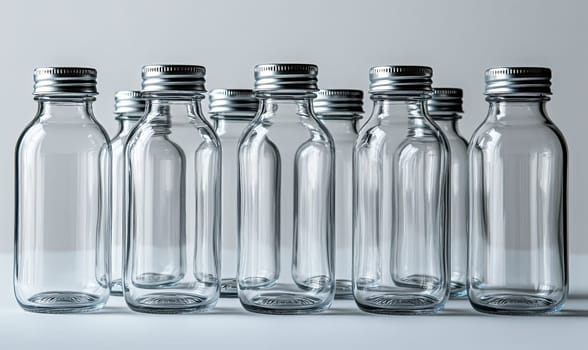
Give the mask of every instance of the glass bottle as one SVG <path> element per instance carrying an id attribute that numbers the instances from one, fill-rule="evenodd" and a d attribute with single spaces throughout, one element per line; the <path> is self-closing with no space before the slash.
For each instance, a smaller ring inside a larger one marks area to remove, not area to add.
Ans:
<path id="1" fill-rule="evenodd" d="M 336 299 L 349 299 L 353 298 L 351 281 L 352 271 L 352 226 L 353 200 L 352 169 L 353 149 L 357 136 L 357 125 L 363 114 L 363 94 L 362 90 L 330 89 L 328 90 L 320 90 L 313 102 L 314 109 L 317 116 L 327 128 L 333 137 L 336 151 L 335 162 L 335 220 L 337 224 L 335 232 L 335 255 Z"/>
<path id="2" fill-rule="evenodd" d="M 463 110 L 462 103 L 463 93 L 461 89 L 451 88 L 433 88 L 432 98 L 428 100 L 428 112 L 431 117 L 442 130 L 447 139 L 451 154 L 449 188 L 451 224 L 449 233 L 450 239 L 450 298 L 464 298 L 467 294 L 467 260 L 468 238 L 467 230 L 468 202 L 468 177 L 467 142 L 460 134 L 458 128 L 458 121 L 462 118 Z"/>
<path id="3" fill-rule="evenodd" d="M 446 138 L 436 124 L 432 122 L 427 113 L 426 102 L 431 93 L 432 68 L 413 66 L 377 66 L 370 70 L 370 96 L 374 103 L 372 114 L 360 131 L 354 150 L 354 211 L 353 293 L 358 306 L 365 311 L 377 313 L 400 313 L 411 314 L 435 312 L 443 307 L 449 294 L 448 232 L 449 228 L 448 205 L 449 148 Z"/>
<path id="4" fill-rule="evenodd" d="M 27 311 L 50 313 L 69 313 L 93 311 L 103 307 L 109 297 L 110 277 L 109 264 L 110 254 L 110 173 L 111 151 L 108 135 L 93 115 L 92 107 L 96 94 L 96 70 L 91 68 L 54 67 L 34 69 L 34 96 L 38 104 L 37 113 L 18 139 L 16 147 L 16 168 L 14 289 L 17 301 Z"/>
<path id="5" fill-rule="evenodd" d="M 221 268 L 221 297 L 237 297 L 237 287 L 236 282 L 238 258 L 237 253 L 237 241 L 238 235 L 237 228 L 238 200 L 237 191 L 238 179 L 237 154 L 239 138 L 254 117 L 259 103 L 252 90 L 232 89 L 216 89 L 211 91 L 209 95 L 210 103 L 209 113 L 213 122 L 223 150 L 222 165 L 222 206 L 223 218 L 221 238 L 222 261 Z"/>
<path id="6" fill-rule="evenodd" d="M 124 167 L 124 147 L 128 137 L 133 128 L 143 115 L 145 110 L 145 104 L 142 98 L 140 91 L 118 91 L 115 95 L 115 117 L 119 124 L 119 129 L 117 134 L 111 139 L 112 151 L 112 219 L 111 272 L 112 276 L 111 283 L 111 295 L 118 296 L 122 296 L 122 286 L 123 266 L 122 259 L 123 255 L 124 223 L 125 206 L 124 199 L 124 184 L 125 180 Z"/>
<path id="7" fill-rule="evenodd" d="M 469 146 L 470 206 L 469 225 L 470 239 L 468 296 L 473 307 L 478 311 L 503 314 L 532 314 L 556 311 L 562 307 L 568 291 L 567 224 L 567 147 L 564 137 L 548 116 L 545 107 L 551 93 L 551 71 L 547 68 L 519 67 L 490 69 L 486 71 L 486 92 L 489 109 L 487 117 L 474 133 Z"/>
<path id="8" fill-rule="evenodd" d="M 220 277 L 218 240 L 220 233 L 220 185 L 221 147 L 217 136 L 202 114 L 201 105 L 205 90 L 204 86 L 205 68 L 201 66 L 183 65 L 149 65 L 142 68 L 142 94 L 146 104 L 145 114 L 129 136 L 125 149 L 125 159 L 128 179 L 127 185 L 128 203 L 127 238 L 125 256 L 124 297 L 129 307 L 136 311 L 154 313 L 185 313 L 211 310 L 215 305 L 220 292 Z"/>
<path id="9" fill-rule="evenodd" d="M 315 115 L 311 104 L 317 90 L 317 66 L 304 64 L 263 64 L 255 67 L 255 92 L 260 101 L 260 112 L 244 133 L 239 143 L 239 242 L 238 295 L 242 304 L 247 310 L 264 313 L 282 313 L 287 314 L 317 312 L 328 308 L 334 296 L 335 288 L 333 235 L 334 231 L 334 145 L 331 135 Z"/>

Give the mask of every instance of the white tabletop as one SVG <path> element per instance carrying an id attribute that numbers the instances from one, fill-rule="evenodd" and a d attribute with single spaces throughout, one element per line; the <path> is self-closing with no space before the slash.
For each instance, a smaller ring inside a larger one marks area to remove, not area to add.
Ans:
<path id="1" fill-rule="evenodd" d="M 105 309 L 91 314 L 67 315 L 51 315 L 26 312 L 17 305 L 12 292 L 12 262 L 9 254 L 0 255 L 0 349 L 143 349 L 226 349 L 230 347 L 246 349 L 348 349 L 407 349 L 476 349 L 588 349 L 588 274 L 583 267 L 588 265 L 588 256 L 571 256 L 571 295 L 562 312 L 549 316 L 518 317 L 483 315 L 472 310 L 467 301 L 449 301 L 444 311 L 432 316 L 396 316 L 374 315 L 359 311 L 352 301 L 335 301 L 330 310 L 321 314 L 302 316 L 279 316 L 254 314 L 244 311 L 236 299 L 221 299 L 214 311 L 206 314 L 180 315 L 153 315 L 130 312 L 119 297 L 111 297 Z"/>

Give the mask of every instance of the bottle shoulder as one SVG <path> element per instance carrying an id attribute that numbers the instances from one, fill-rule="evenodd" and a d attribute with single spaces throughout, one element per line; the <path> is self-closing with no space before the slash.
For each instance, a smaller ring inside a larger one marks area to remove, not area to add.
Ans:
<path id="1" fill-rule="evenodd" d="M 221 143 L 229 142 L 229 143 L 233 142 L 237 142 L 243 134 L 245 130 L 245 128 L 244 128 L 240 130 L 230 131 L 225 130 L 223 131 L 215 130 L 215 132 L 220 140 L 221 140 Z"/>
<path id="2" fill-rule="evenodd" d="M 353 133 L 348 133 L 342 134 L 336 133 L 332 133 L 333 140 L 336 146 L 340 145 L 345 146 L 350 144 L 354 144 L 358 137 L 357 133 Z"/>
<path id="3" fill-rule="evenodd" d="M 377 124 L 366 128 L 362 128 L 357 138 L 356 147 L 368 147 L 371 145 L 389 144 L 410 143 L 417 144 L 421 143 L 424 144 L 437 143 L 447 145 L 449 144 L 447 137 L 438 129 L 432 126 L 428 126 L 416 128 L 409 127 L 407 123 L 399 123 L 384 125 Z"/>
<path id="4" fill-rule="evenodd" d="M 332 146 L 334 143 L 333 138 L 329 131 L 321 124 L 309 120 L 298 120 L 298 122 L 292 122 L 292 119 L 283 121 L 279 120 L 271 120 L 257 119 L 250 124 L 243 132 L 240 138 L 241 144 L 246 143 L 257 142 L 261 140 L 270 140 L 277 145 L 281 145 L 286 143 L 297 144 L 301 144 L 309 142 L 324 143 Z"/>
<path id="5" fill-rule="evenodd" d="M 126 138 L 125 142 L 130 145 L 145 144 L 160 140 L 174 141 L 187 147 L 191 145 L 197 146 L 203 143 L 210 144 L 216 147 L 220 148 L 220 139 L 213 129 L 206 124 L 190 123 L 176 123 L 172 124 L 161 121 L 149 121 L 138 124 Z"/>
<path id="6" fill-rule="evenodd" d="M 75 123 L 47 123 L 37 119 L 32 122 L 24 129 L 19 138 L 17 144 L 17 149 L 24 147 L 44 147 L 65 150 L 69 148 L 72 152 L 85 149 L 100 149 L 106 146 L 110 148 L 110 140 L 105 130 L 98 124 L 93 122 Z"/>
<path id="7" fill-rule="evenodd" d="M 122 152 L 127 141 L 129 136 L 129 134 L 121 135 L 120 133 L 116 135 L 111 139 L 111 145 L 113 152 L 121 151 Z"/>
<path id="8" fill-rule="evenodd" d="M 449 135 L 445 134 L 448 143 L 451 147 L 452 149 L 455 148 L 460 148 L 467 149 L 468 145 L 468 141 L 462 136 L 459 134 L 455 134 Z"/>
<path id="9" fill-rule="evenodd" d="M 517 124 L 510 124 L 498 122 L 485 122 L 475 131 L 470 142 L 470 148 L 473 149 L 485 150 L 499 148 L 506 151 L 542 149 L 553 149 L 567 151 L 567 147 L 565 139 L 562 133 L 554 124 L 549 121 L 539 123 Z"/>

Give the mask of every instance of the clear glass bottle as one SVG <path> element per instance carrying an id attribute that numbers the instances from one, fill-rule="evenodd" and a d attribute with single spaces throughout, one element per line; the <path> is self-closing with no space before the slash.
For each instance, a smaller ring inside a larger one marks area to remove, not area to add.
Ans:
<path id="1" fill-rule="evenodd" d="M 459 134 L 458 121 L 462 118 L 463 110 L 462 104 L 463 90 L 454 88 L 433 88 L 432 98 L 428 100 L 428 113 L 441 129 L 446 137 L 450 148 L 451 158 L 449 187 L 451 224 L 449 233 L 450 239 L 450 298 L 464 298 L 467 294 L 467 258 L 468 240 L 467 225 L 469 189 L 468 184 L 468 165 L 467 152 L 468 142 Z"/>
<path id="2" fill-rule="evenodd" d="M 86 312 L 102 308 L 108 299 L 110 286 L 109 256 L 110 250 L 110 174 L 111 150 L 108 135 L 93 115 L 92 107 L 96 94 L 96 70 L 91 68 L 56 67 L 52 68 L 37 68 L 34 72 L 34 95 L 38 105 L 37 113 L 18 139 L 16 147 L 16 168 L 14 289 L 17 301 L 27 311 L 50 313 L 63 313 Z"/>
<path id="3" fill-rule="evenodd" d="M 352 169 L 353 149 L 357 136 L 357 125 L 363 114 L 363 92 L 359 90 L 335 89 L 319 90 L 313 102 L 314 109 L 317 116 L 327 128 L 333 137 L 336 151 L 335 162 L 335 219 L 336 223 L 335 238 L 335 255 L 336 299 L 349 299 L 353 298 L 351 281 L 352 273 L 352 226 L 353 200 Z"/>
<path id="4" fill-rule="evenodd" d="M 239 242 L 238 295 L 242 304 L 247 310 L 264 313 L 282 313 L 287 314 L 317 312 L 328 308 L 334 296 L 335 289 L 333 237 L 334 231 L 334 145 L 331 135 L 313 112 L 312 101 L 317 90 L 318 66 L 302 64 L 264 64 L 255 67 L 255 92 L 260 101 L 259 114 L 245 131 L 239 143 Z"/>
<path id="5" fill-rule="evenodd" d="M 449 227 L 448 204 L 449 147 L 445 136 L 427 114 L 426 102 L 431 93 L 432 68 L 413 66 L 377 66 L 370 70 L 370 96 L 374 103 L 372 114 L 360 131 L 354 150 L 354 211 L 353 289 L 355 301 L 362 310 L 377 313 L 400 313 L 411 314 L 435 312 L 443 307 L 449 295 Z"/>
<path id="6" fill-rule="evenodd" d="M 111 295 L 118 296 L 122 296 L 122 287 L 123 265 L 122 261 L 123 253 L 125 203 L 124 194 L 125 173 L 124 172 L 124 147 L 128 137 L 133 128 L 143 115 L 145 110 L 145 104 L 140 91 L 118 91 L 115 95 L 115 117 L 119 124 L 119 129 L 116 135 L 111 139 L 112 151 L 112 224 L 111 232 L 112 234 L 111 255 Z"/>
<path id="7" fill-rule="evenodd" d="M 252 90 L 232 89 L 216 89 L 211 91 L 209 95 L 210 103 L 209 113 L 213 122 L 223 150 L 222 165 L 222 206 L 223 218 L 221 238 L 221 248 L 222 254 L 221 275 L 222 279 L 221 288 L 221 297 L 237 297 L 237 287 L 236 282 L 238 259 L 237 250 L 238 232 L 237 228 L 238 200 L 237 189 L 238 181 L 237 176 L 238 172 L 237 159 L 238 141 L 243 132 L 255 116 L 259 102 L 255 97 Z"/>
<path id="8" fill-rule="evenodd" d="M 469 225 L 470 239 L 468 296 L 473 307 L 478 311 L 503 314 L 534 314 L 559 310 L 564 305 L 568 289 L 567 224 L 567 147 L 564 137 L 548 116 L 545 107 L 551 93 L 551 71 L 547 68 L 519 67 L 490 69 L 486 71 L 486 92 L 489 109 L 487 117 L 474 133 L 469 146 L 470 206 Z"/>
<path id="9" fill-rule="evenodd" d="M 185 313 L 211 310 L 215 305 L 220 292 L 219 244 L 220 226 L 220 204 L 221 147 L 217 136 L 202 114 L 201 105 L 205 90 L 204 85 L 205 68 L 201 66 L 183 65 L 149 65 L 142 68 L 142 93 L 146 103 L 146 112 L 132 132 L 125 147 L 125 161 L 127 168 L 128 219 L 125 257 L 124 298 L 129 307 L 136 311 L 154 313 Z"/>

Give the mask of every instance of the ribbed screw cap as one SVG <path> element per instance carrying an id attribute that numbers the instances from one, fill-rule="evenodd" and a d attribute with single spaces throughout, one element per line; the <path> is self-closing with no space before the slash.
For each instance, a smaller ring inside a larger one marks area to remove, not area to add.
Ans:
<path id="1" fill-rule="evenodd" d="M 429 114 L 433 117 L 439 115 L 443 115 L 459 113 L 463 113 L 463 93 L 462 89 L 454 88 L 434 88 L 431 97 L 427 102 Z"/>
<path id="2" fill-rule="evenodd" d="M 369 74 L 370 80 L 369 93 L 374 94 L 407 95 L 407 96 L 429 94 L 432 90 L 432 76 L 433 72 L 432 68 L 424 66 L 408 66 L 389 65 L 385 66 L 380 66 L 372 67 Z"/>
<path id="3" fill-rule="evenodd" d="M 549 68 L 537 67 L 501 67 L 497 68 L 490 68 L 485 73 L 486 88 L 485 95 L 514 95 L 537 94 L 542 94 L 551 95 L 551 71 Z"/>
<path id="4" fill-rule="evenodd" d="M 254 70 L 255 84 L 254 92 L 275 92 L 279 93 L 300 92 L 308 91 L 313 92 L 318 90 L 318 66 L 311 64 L 261 64 L 256 66 Z"/>
<path id="5" fill-rule="evenodd" d="M 313 101 L 313 105 L 315 112 L 319 118 L 328 118 L 333 115 L 339 116 L 343 116 L 347 115 L 353 118 L 361 117 L 361 114 L 364 113 L 363 106 L 363 91 L 359 90 L 345 89 L 327 89 L 323 90 L 319 90 L 316 97 Z"/>
<path id="6" fill-rule="evenodd" d="M 212 118 L 236 117 L 239 118 L 253 118 L 256 114 L 259 103 L 252 90 L 240 89 L 214 89 L 209 94 L 209 111 Z"/>
<path id="7" fill-rule="evenodd" d="M 34 90 L 33 94 L 38 96 L 43 95 L 94 95 L 98 94 L 97 89 L 97 72 L 95 68 L 79 67 L 43 67 L 34 69 Z"/>
<path id="8" fill-rule="evenodd" d="M 205 77 L 206 71 L 205 67 L 197 65 L 147 65 L 142 68 L 142 92 L 145 94 L 166 94 L 189 95 L 196 95 L 206 92 L 205 85 Z"/>
<path id="9" fill-rule="evenodd" d="M 115 93 L 115 113 L 118 119 L 122 119 L 126 118 L 133 119 L 137 119 L 141 118 L 144 113 L 145 109 L 145 102 L 142 96 L 141 91 L 133 90 L 127 90 L 123 91 L 119 91 Z"/>

